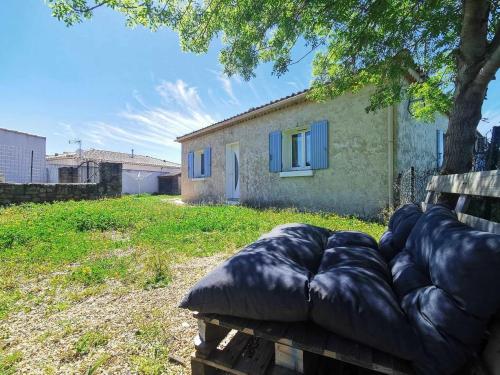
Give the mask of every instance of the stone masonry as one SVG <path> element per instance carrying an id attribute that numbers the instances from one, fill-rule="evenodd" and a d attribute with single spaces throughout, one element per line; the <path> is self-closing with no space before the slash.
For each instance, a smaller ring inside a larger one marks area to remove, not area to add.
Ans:
<path id="1" fill-rule="evenodd" d="M 114 163 L 101 163 L 99 167 L 100 179 L 100 183 L 64 183 L 48 184 L 50 183 L 35 184 L 0 183 L 0 205 L 16 204 L 26 202 L 46 202 L 76 200 L 89 200 L 110 197 L 117 197 L 121 196 L 122 186 L 122 164 Z"/>

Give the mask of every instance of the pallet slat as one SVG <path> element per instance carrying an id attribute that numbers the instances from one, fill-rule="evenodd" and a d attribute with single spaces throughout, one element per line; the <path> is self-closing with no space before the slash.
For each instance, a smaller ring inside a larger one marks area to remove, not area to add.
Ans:
<path id="1" fill-rule="evenodd" d="M 273 343 L 268 341 L 257 338 L 253 338 L 247 343 L 247 347 L 234 367 L 236 369 L 247 374 L 264 375 L 271 364 L 274 352 L 274 347 Z"/>
<path id="2" fill-rule="evenodd" d="M 238 332 L 222 350 L 215 349 L 210 357 L 211 360 L 218 364 L 233 367 L 238 360 L 242 352 L 245 348 L 251 338 L 251 336 Z"/>
<path id="3" fill-rule="evenodd" d="M 478 230 L 498 234 L 500 234 L 500 223 L 498 223 L 484 219 L 474 216 L 462 213 L 457 213 L 457 216 L 460 221 Z"/>
<path id="4" fill-rule="evenodd" d="M 238 330 L 272 342 L 290 346 L 304 351 L 341 361 L 367 369 L 386 374 L 403 375 L 411 375 L 413 372 L 408 362 L 394 357 L 388 354 L 326 331 L 314 324 L 308 322 L 290 323 L 268 322 L 260 322 L 253 320 L 209 314 L 201 315 L 195 316 L 199 319 L 231 329 Z"/>
<path id="5" fill-rule="evenodd" d="M 447 175 L 433 176 L 427 187 L 427 191 L 479 196 L 488 197 L 500 197 L 500 173 L 497 169 L 492 171 L 476 172 L 461 174 Z"/>

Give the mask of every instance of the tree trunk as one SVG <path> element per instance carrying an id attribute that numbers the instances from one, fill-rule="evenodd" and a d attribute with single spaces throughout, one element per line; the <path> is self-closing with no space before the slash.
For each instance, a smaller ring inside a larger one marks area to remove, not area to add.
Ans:
<path id="1" fill-rule="evenodd" d="M 459 48 L 456 52 L 456 60 L 457 74 L 455 84 L 454 102 L 449 121 L 445 142 L 444 164 L 440 174 L 452 174 L 469 172 L 471 168 L 477 127 L 481 118 L 481 109 L 489 81 L 494 77 L 495 70 L 493 66 L 486 66 L 488 47 L 487 35 L 490 10 L 490 2 L 486 0 L 463 0 L 463 17 Z"/>
<path id="2" fill-rule="evenodd" d="M 445 142 L 444 163 L 440 174 L 451 174 L 468 172 L 471 170 L 476 133 L 477 127 L 481 118 L 481 110 L 485 95 L 486 88 L 474 84 L 467 89 L 456 95 L 449 121 Z"/>

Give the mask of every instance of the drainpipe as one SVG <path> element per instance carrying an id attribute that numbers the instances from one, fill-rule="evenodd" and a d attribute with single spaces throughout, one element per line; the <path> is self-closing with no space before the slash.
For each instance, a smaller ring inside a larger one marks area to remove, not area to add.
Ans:
<path id="1" fill-rule="evenodd" d="M 388 198 L 389 206 L 393 208 L 394 202 L 394 140 L 395 116 L 395 104 L 388 106 L 387 136 L 388 152 Z"/>

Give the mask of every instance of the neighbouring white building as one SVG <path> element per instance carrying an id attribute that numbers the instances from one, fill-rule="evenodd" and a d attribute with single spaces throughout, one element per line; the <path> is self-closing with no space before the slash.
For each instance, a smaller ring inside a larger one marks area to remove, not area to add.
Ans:
<path id="1" fill-rule="evenodd" d="M 8 129 L 0 128 L 0 181 L 15 183 L 37 183 L 46 182 L 46 163 L 45 159 L 46 149 L 46 138 L 41 136 L 30 134 Z"/>
<path id="2" fill-rule="evenodd" d="M 159 179 L 160 176 L 172 176 L 172 178 L 178 178 L 180 174 L 180 164 L 152 157 L 134 154 L 134 152 L 126 153 L 91 149 L 89 150 L 80 150 L 47 156 L 47 166 L 48 182 L 94 182 L 98 181 L 97 171 L 98 171 L 97 165 L 101 162 L 107 162 L 120 163 L 123 165 L 122 184 L 122 194 L 128 194 L 151 193 L 158 193 L 160 184 Z M 68 168 L 63 167 L 72 167 L 73 175 L 71 181 L 67 179 Z"/>

